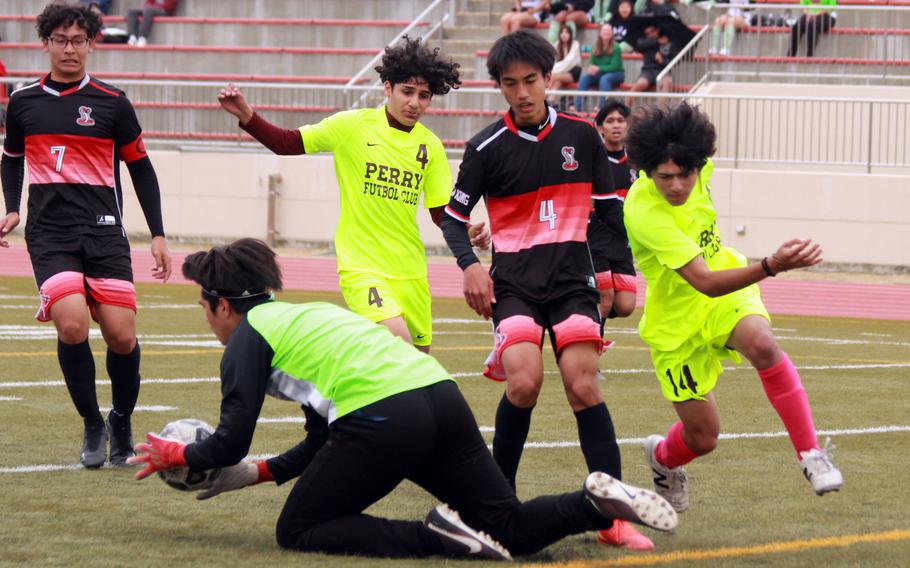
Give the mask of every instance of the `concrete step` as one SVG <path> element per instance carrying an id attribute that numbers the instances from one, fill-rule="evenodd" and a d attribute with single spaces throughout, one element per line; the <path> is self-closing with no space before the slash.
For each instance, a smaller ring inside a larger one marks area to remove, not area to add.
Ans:
<path id="1" fill-rule="evenodd" d="M 373 57 L 372 53 L 331 53 L 308 54 L 285 52 L 203 51 L 169 51 L 154 47 L 144 48 L 119 47 L 98 49 L 90 56 L 89 71 L 140 71 L 162 73 L 235 73 L 273 75 L 307 75 L 350 76 L 357 72 Z M 48 64 L 47 54 L 39 48 L 31 49 L 6 48 L 0 44 L 6 66 L 10 69 L 27 70 L 45 69 Z"/>
<path id="2" fill-rule="evenodd" d="M 498 27 L 486 26 L 459 26 L 455 27 L 446 27 L 444 30 L 445 39 L 478 40 L 488 41 L 491 44 L 502 35 Z"/>

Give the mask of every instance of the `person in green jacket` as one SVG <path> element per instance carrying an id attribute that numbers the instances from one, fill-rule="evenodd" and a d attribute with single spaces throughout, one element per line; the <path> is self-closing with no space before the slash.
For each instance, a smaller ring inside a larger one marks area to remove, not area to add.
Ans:
<path id="1" fill-rule="evenodd" d="M 807 35 L 806 57 L 812 57 L 821 35 L 829 32 L 835 26 L 837 14 L 834 9 L 837 5 L 837 0 L 820 0 L 816 3 L 811 0 L 800 0 L 800 4 L 808 7 L 791 28 L 790 39 L 790 45 L 787 56 L 792 57 L 796 56 L 800 42 L 804 34 Z"/>
<path id="2" fill-rule="evenodd" d="M 609 24 L 603 24 L 599 30 L 599 34 L 592 50 L 588 65 L 581 77 L 578 84 L 578 90 L 583 91 L 589 90 L 596 85 L 599 91 L 608 92 L 616 90 L 625 78 L 621 47 L 614 39 L 613 27 Z M 576 111 L 581 112 L 585 111 L 587 97 L 577 96 L 575 103 Z M 599 97 L 597 108 L 603 107 L 605 98 Z"/>
<path id="3" fill-rule="evenodd" d="M 221 416 L 214 434 L 190 445 L 149 434 L 129 463 L 145 465 L 136 479 L 178 466 L 197 470 L 222 469 L 210 487 L 196 497 L 205 499 L 267 481 L 283 484 L 297 477 L 276 524 L 277 545 L 291 550 L 394 558 L 438 555 L 507 560 L 514 554 L 531 554 L 571 534 L 610 528 L 618 518 L 670 532 L 679 520 L 668 502 L 651 491 L 627 485 L 602 472 L 591 472 L 580 490 L 521 502 L 491 456 L 469 407 L 450 374 L 435 360 L 381 326 L 334 304 L 319 302 L 295 304 L 272 300 L 272 294 L 283 286 L 275 254 L 264 242 L 249 238 L 186 257 L 182 274 L 201 287 L 199 303 L 216 338 L 226 346 L 221 360 Z M 307 438 L 283 454 L 257 462 L 245 462 L 266 394 L 301 406 L 306 418 Z M 432 509 L 424 521 L 386 519 L 363 513 L 407 478 L 445 503 Z"/>

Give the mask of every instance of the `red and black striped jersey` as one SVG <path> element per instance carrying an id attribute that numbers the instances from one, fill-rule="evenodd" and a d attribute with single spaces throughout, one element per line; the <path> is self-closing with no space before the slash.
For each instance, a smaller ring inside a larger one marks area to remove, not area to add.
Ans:
<path id="1" fill-rule="evenodd" d="M 510 113 L 484 129 L 468 142 L 457 180 L 446 213 L 457 220 L 467 223 L 473 208 L 482 196 L 487 206 L 493 243 L 493 263 L 490 273 L 497 288 L 505 288 L 535 302 L 544 302 L 581 289 L 596 289 L 593 269 L 586 238 L 591 199 L 609 200 L 619 204 L 613 185 L 606 153 L 600 137 L 592 124 L 576 116 L 548 107 L 549 116 L 545 124 L 533 134 L 516 127 Z M 617 219 L 622 223 L 621 209 Z"/>
<path id="2" fill-rule="evenodd" d="M 62 86 L 50 81 L 48 76 L 13 92 L 8 105 L 7 132 L 3 152 L 12 157 L 25 156 L 29 181 L 27 232 L 39 229 L 72 232 L 122 232 L 122 195 L 119 177 L 119 161 L 131 162 L 146 157 L 141 131 L 134 109 L 122 91 L 86 75 L 80 83 Z"/>
<path id="3" fill-rule="evenodd" d="M 612 260 L 627 260 L 631 262 L 632 257 L 624 225 L 615 227 L 602 221 L 592 207 L 588 231 L 588 238 L 589 246 L 593 255 Z M 625 149 L 614 152 L 607 151 L 608 159 L 617 196 L 622 203 L 632 184 L 637 178 L 637 169 L 630 164 Z"/>

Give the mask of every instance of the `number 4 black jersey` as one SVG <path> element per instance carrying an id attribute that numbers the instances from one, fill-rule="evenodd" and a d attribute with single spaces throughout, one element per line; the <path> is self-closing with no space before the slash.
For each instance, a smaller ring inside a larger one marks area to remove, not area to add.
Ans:
<path id="1" fill-rule="evenodd" d="M 625 228 L 608 226 L 599 219 L 596 212 L 592 210 L 588 232 L 589 246 L 597 266 L 599 258 L 616 261 L 625 261 L 632 262 L 632 257 Z M 616 152 L 607 152 L 617 197 L 622 204 L 628 191 L 637 178 L 637 170 L 629 162 L 624 149 Z"/>
<path id="2" fill-rule="evenodd" d="M 455 187 L 446 211 L 453 218 L 467 223 L 471 211 L 482 196 L 486 200 L 493 242 L 493 264 L 491 272 L 497 290 L 510 291 L 535 302 L 546 302 L 575 291 L 596 288 L 586 236 L 592 197 L 602 203 L 598 208 L 607 223 L 622 226 L 622 212 L 612 181 L 607 155 L 600 138 L 592 124 L 574 115 L 562 113 L 548 106 L 548 121 L 534 135 L 516 127 L 510 113 L 483 130 L 468 142 Z"/>
<path id="3" fill-rule="evenodd" d="M 132 162 L 146 157 L 139 124 L 132 106 L 123 92 L 86 75 L 81 82 L 61 91 L 45 77 L 14 92 L 8 105 L 7 130 L 3 153 L 13 158 L 25 156 L 28 169 L 29 187 L 27 234 L 35 229 L 82 233 L 89 232 L 122 233 L 122 196 L 119 177 L 119 161 Z"/>

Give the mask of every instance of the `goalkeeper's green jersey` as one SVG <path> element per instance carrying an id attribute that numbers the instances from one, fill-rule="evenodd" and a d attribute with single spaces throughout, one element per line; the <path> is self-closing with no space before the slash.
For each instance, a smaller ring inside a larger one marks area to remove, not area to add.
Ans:
<path id="1" fill-rule="evenodd" d="M 248 324 L 265 339 L 272 351 L 271 368 L 266 394 L 295 401 L 311 407 L 329 422 L 370 404 L 399 393 L 419 388 L 452 378 L 436 359 L 425 354 L 391 333 L 385 326 L 378 325 L 333 304 L 325 303 L 292 304 L 281 302 L 268 302 L 251 309 L 247 315 Z"/>

